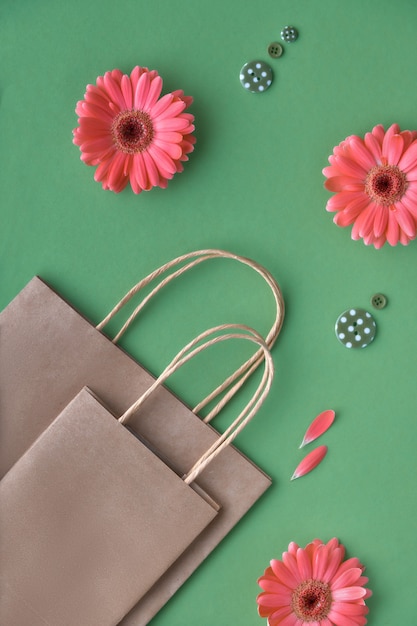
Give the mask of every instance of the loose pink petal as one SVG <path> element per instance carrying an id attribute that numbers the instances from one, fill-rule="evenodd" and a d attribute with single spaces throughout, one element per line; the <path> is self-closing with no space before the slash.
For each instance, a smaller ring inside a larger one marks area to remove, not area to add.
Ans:
<path id="1" fill-rule="evenodd" d="M 301 448 L 313 441 L 319 437 L 330 428 L 334 421 L 335 417 L 335 410 L 327 410 L 320 413 L 312 422 L 308 428 L 305 434 L 302 442 L 299 447 Z"/>
<path id="2" fill-rule="evenodd" d="M 322 445 L 315 449 L 305 456 L 301 463 L 297 467 L 291 479 L 292 480 L 299 478 L 312 471 L 323 460 L 326 455 L 328 450 L 327 446 Z"/>

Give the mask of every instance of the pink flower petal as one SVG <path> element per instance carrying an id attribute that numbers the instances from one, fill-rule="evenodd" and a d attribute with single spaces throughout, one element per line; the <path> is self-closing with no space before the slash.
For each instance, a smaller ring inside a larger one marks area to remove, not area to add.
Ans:
<path id="1" fill-rule="evenodd" d="M 289 606 L 284 606 L 279 608 L 275 611 L 269 615 L 261 615 L 261 617 L 268 617 L 268 626 L 276 626 L 281 623 L 281 620 L 286 617 L 292 613 L 292 608 Z"/>
<path id="2" fill-rule="evenodd" d="M 285 617 L 279 622 L 280 626 L 298 626 L 299 622 L 299 621 L 295 615 L 291 613 L 291 614 L 286 617 Z"/>
<path id="3" fill-rule="evenodd" d="M 338 571 L 341 562 L 343 558 L 343 550 L 339 547 L 335 547 L 330 553 L 326 568 L 323 574 L 322 578 L 324 582 L 330 583 L 333 577 Z"/>
<path id="4" fill-rule="evenodd" d="M 369 611 L 368 607 L 364 604 L 360 604 L 344 602 L 333 602 L 333 609 L 337 612 L 344 615 L 349 616 L 362 616 L 366 615 Z"/>
<path id="5" fill-rule="evenodd" d="M 328 565 L 330 550 L 327 545 L 322 545 L 317 548 L 313 561 L 313 578 L 317 579 L 322 580 Z"/>
<path id="6" fill-rule="evenodd" d="M 281 583 L 291 589 L 294 589 L 298 584 L 298 580 L 294 576 L 290 570 L 282 562 L 273 558 L 270 562 L 271 567 L 275 575 Z"/>
<path id="7" fill-rule="evenodd" d="M 290 602 L 291 598 L 291 592 L 289 588 L 283 585 L 278 581 L 276 577 L 271 580 L 265 577 L 261 577 L 258 581 L 259 586 L 266 592 L 278 595 L 283 597 L 286 602 Z"/>
<path id="8" fill-rule="evenodd" d="M 398 124 L 392 124 L 385 133 L 382 143 L 382 156 L 388 159 L 388 154 L 390 149 L 390 145 L 392 137 L 400 132 L 400 128 L 399 128 Z"/>
<path id="9" fill-rule="evenodd" d="M 132 85 L 131 81 L 127 75 L 123 75 L 121 79 L 121 89 L 123 96 L 125 104 L 126 109 L 133 109 L 133 94 Z"/>
<path id="10" fill-rule="evenodd" d="M 342 588 L 332 591 L 332 596 L 335 601 L 352 601 L 364 598 L 366 592 L 364 588 L 359 586 L 352 586 L 350 587 Z"/>
<path id="11" fill-rule="evenodd" d="M 306 580 L 312 578 L 312 565 L 310 560 L 307 555 L 306 551 L 298 547 L 297 552 L 297 562 L 301 577 Z"/>
<path id="12" fill-rule="evenodd" d="M 354 585 L 362 575 L 362 571 L 361 568 L 351 568 L 338 576 L 333 580 L 331 585 L 332 591 L 340 588 Z"/>
<path id="13" fill-rule="evenodd" d="M 327 211 L 332 212 L 338 211 L 345 208 L 351 201 L 358 200 L 369 199 L 363 191 L 356 192 L 346 191 L 342 191 L 330 197 L 327 203 L 326 208 Z"/>
<path id="14" fill-rule="evenodd" d="M 155 164 L 159 171 L 160 175 L 168 179 L 172 177 L 176 170 L 175 165 L 170 157 L 162 150 L 157 146 L 152 143 L 148 150 L 148 152 L 154 160 Z"/>
<path id="15" fill-rule="evenodd" d="M 363 169 L 366 172 L 376 165 L 375 159 L 372 153 L 369 151 L 364 142 L 361 138 L 357 136 L 353 136 L 349 141 L 346 148 L 348 156 L 352 160 L 356 160 Z"/>
<path id="16" fill-rule="evenodd" d="M 417 168 L 417 141 L 414 141 L 410 146 L 404 153 L 398 163 L 398 166 L 403 172 L 408 173 L 413 169 Z"/>
<path id="17" fill-rule="evenodd" d="M 258 597 L 258 601 L 262 606 L 267 607 L 278 607 L 284 605 L 282 604 L 288 605 L 291 599 L 291 595 L 288 599 L 288 596 L 282 596 L 281 594 L 269 593 L 265 593 Z"/>
<path id="18" fill-rule="evenodd" d="M 299 478 L 310 472 L 321 463 L 327 453 L 327 446 L 319 446 L 304 457 L 304 458 L 297 467 L 292 476 L 291 479 L 292 480 Z"/>
<path id="19" fill-rule="evenodd" d="M 159 172 L 157 167 L 152 157 L 148 152 L 144 152 L 142 155 L 149 179 L 152 186 L 161 186 L 161 181 Z"/>
<path id="20" fill-rule="evenodd" d="M 400 232 L 399 225 L 394 212 L 390 209 L 388 212 L 388 224 L 386 233 L 386 237 L 389 244 L 393 246 L 397 245 L 400 237 Z"/>
<path id="21" fill-rule="evenodd" d="M 297 560 L 295 556 L 289 552 L 284 552 L 282 556 L 283 563 L 288 569 L 294 577 L 298 584 L 303 581 L 298 567 Z"/>
<path id="22" fill-rule="evenodd" d="M 408 237 L 413 238 L 416 236 L 416 224 L 412 216 L 401 202 L 397 202 L 394 210 L 396 214 L 396 218 L 400 227 Z"/>
<path id="23" fill-rule="evenodd" d="M 381 143 L 377 139 L 373 133 L 366 133 L 364 139 L 365 145 L 374 158 L 376 164 L 380 164 L 382 156 L 381 147 Z"/>
<path id="24" fill-rule="evenodd" d="M 387 227 L 388 221 L 388 213 L 389 209 L 385 206 L 381 206 L 377 212 L 374 219 L 373 230 L 375 237 L 379 237 L 385 233 Z"/>
<path id="25" fill-rule="evenodd" d="M 136 88 L 134 94 L 134 108 L 138 110 L 143 110 L 146 99 L 149 93 L 151 79 L 150 81 L 149 73 L 145 72 L 140 77 L 137 83 Z"/>
<path id="26" fill-rule="evenodd" d="M 366 618 L 360 616 L 356 616 L 352 618 L 332 610 L 329 614 L 329 618 L 332 624 L 336 626 L 364 626 L 367 622 Z"/>
<path id="27" fill-rule="evenodd" d="M 103 78 L 105 87 L 111 99 L 117 106 L 119 110 L 123 110 L 125 107 L 125 103 L 120 87 L 115 80 L 111 72 L 106 72 Z"/>
<path id="28" fill-rule="evenodd" d="M 335 417 L 335 410 L 327 410 L 320 413 L 312 422 L 308 428 L 299 447 L 301 448 L 310 443 L 319 437 L 330 428 L 334 421 Z"/>
<path id="29" fill-rule="evenodd" d="M 152 186 L 149 181 L 148 178 L 147 168 L 144 161 L 142 153 L 139 153 L 134 155 L 131 175 L 136 181 L 139 187 L 143 190 L 149 190 Z"/>
<path id="30" fill-rule="evenodd" d="M 144 111 L 152 113 L 152 108 L 156 103 L 160 95 L 162 88 L 163 82 L 161 77 L 157 75 L 150 83 L 149 91 L 143 105 L 143 109 Z"/>
<path id="31" fill-rule="evenodd" d="M 359 216 L 368 206 L 370 203 L 368 196 L 365 194 L 361 194 L 358 198 L 350 202 L 345 208 L 335 215 L 333 220 L 337 225 L 342 226 L 347 226 L 353 223 Z"/>
<path id="32" fill-rule="evenodd" d="M 351 191 L 363 191 L 364 185 L 355 178 L 347 176 L 335 176 L 328 179 L 324 184 L 325 188 L 329 190 L 334 192 Z"/>
<path id="33" fill-rule="evenodd" d="M 360 164 L 349 158 L 341 156 L 337 156 L 335 161 L 340 170 L 343 175 L 349 176 L 357 179 L 357 182 L 363 182 L 367 172 Z"/>
<path id="34" fill-rule="evenodd" d="M 386 143 L 386 151 L 384 154 L 387 158 L 389 164 L 393 165 L 397 165 L 403 153 L 404 145 L 404 141 L 401 135 L 393 135 Z"/>
<path id="35" fill-rule="evenodd" d="M 411 214 L 415 221 L 417 220 L 417 201 L 413 200 L 413 198 L 411 194 L 407 192 L 403 197 L 399 203 L 403 205 L 407 211 Z"/>
<path id="36" fill-rule="evenodd" d="M 171 143 L 160 140 L 155 138 L 152 145 L 156 146 L 166 153 L 171 159 L 175 160 L 180 158 L 182 154 L 181 146 L 176 143 Z"/>

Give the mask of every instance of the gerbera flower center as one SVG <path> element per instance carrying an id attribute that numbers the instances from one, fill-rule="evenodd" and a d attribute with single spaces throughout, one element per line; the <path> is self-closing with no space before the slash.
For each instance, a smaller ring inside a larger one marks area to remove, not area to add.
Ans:
<path id="1" fill-rule="evenodd" d="M 371 169 L 368 174 L 365 181 L 365 190 L 369 197 L 375 202 L 380 205 L 389 206 L 401 199 L 407 188 L 407 181 L 405 173 L 400 170 L 396 165 L 380 165 Z"/>
<path id="2" fill-rule="evenodd" d="M 294 591 L 292 595 L 292 608 L 297 618 L 309 622 L 319 621 L 327 617 L 331 606 L 332 600 L 330 588 L 328 584 L 319 580 L 310 579 L 302 582 Z"/>
<path id="3" fill-rule="evenodd" d="M 154 131 L 152 121 L 148 114 L 139 110 L 131 110 L 129 111 L 123 111 L 117 115 L 112 124 L 112 133 L 115 144 L 119 150 L 127 154 L 133 154 L 144 151 L 148 147 L 152 140 L 154 135 Z"/>

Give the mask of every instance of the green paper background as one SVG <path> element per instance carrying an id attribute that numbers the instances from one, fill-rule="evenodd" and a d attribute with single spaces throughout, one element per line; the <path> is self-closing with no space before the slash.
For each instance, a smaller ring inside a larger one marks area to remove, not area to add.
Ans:
<path id="1" fill-rule="evenodd" d="M 276 376 L 272 392 L 258 416 L 239 437 L 238 446 L 273 477 L 273 486 L 151 623 L 157 626 L 219 626 L 267 624 L 256 612 L 257 579 L 272 558 L 278 558 L 292 539 L 302 545 L 317 537 L 327 540 L 336 535 L 366 566 L 374 596 L 369 600 L 369 626 L 416 625 L 416 474 L 417 243 L 377 251 L 350 239 L 350 229 L 336 228 L 325 208 L 327 197 L 321 172 L 334 145 L 350 134 L 362 135 L 376 124 L 398 122 L 402 128 L 417 129 L 417 3 L 413 0 L 297 0 L 210 0 L 98 1 L 0 0 L 0 148 L 1 154 L 0 309 L 37 273 L 96 323 L 137 280 L 164 262 L 186 251 L 218 246 L 254 258 L 268 268 L 282 286 L 287 307 L 286 321 L 274 353 Z M 93 179 L 93 169 L 82 164 L 70 133 L 76 124 L 75 102 L 83 97 L 86 85 L 115 66 L 128 73 L 137 64 L 157 69 L 164 79 L 164 92 L 180 88 L 194 97 L 197 145 L 183 174 L 176 176 L 167 188 L 140 194 L 104 192 Z M 190 273 L 160 296 L 121 343 L 153 372 L 157 374 L 184 343 L 206 327 L 229 320 L 250 323 L 264 333 L 273 319 L 272 299 L 258 277 L 228 261 L 214 261 Z M 246 354 L 246 346 L 228 344 L 206 356 L 170 381 L 171 387 L 188 402 L 195 403 Z M 300 35 L 279 60 L 270 60 L 275 76 L 273 86 L 261 96 L 244 92 L 238 78 L 241 65 L 255 57 L 268 61 L 267 46 L 287 23 L 299 27 Z M 315 472 L 293 483 L 288 480 L 304 453 L 297 449 L 306 428 L 315 415 L 330 407 L 338 413 L 334 426 L 317 443 L 329 445 L 329 455 Z M 334 337 L 334 322 L 340 313 L 353 305 L 370 309 L 378 326 L 376 341 L 366 350 L 348 351 Z M 389 306 L 374 312 L 369 300 L 376 291 L 388 295 Z M 235 414 L 248 394 L 233 403 L 216 423 L 220 429 Z"/>

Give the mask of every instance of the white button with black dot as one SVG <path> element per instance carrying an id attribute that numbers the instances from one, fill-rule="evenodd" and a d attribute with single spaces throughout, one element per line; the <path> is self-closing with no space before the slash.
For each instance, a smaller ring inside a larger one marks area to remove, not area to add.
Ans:
<path id="1" fill-rule="evenodd" d="M 241 69 L 239 78 L 242 85 L 246 90 L 252 93 L 261 93 L 267 90 L 272 83 L 273 75 L 271 67 L 263 61 L 256 60 L 245 64 Z"/>
<path id="2" fill-rule="evenodd" d="M 336 321 L 335 330 L 338 339 L 346 348 L 366 348 L 373 340 L 376 333 L 376 324 L 371 314 L 363 309 L 357 308 L 353 308 L 347 310 L 340 315 Z"/>

